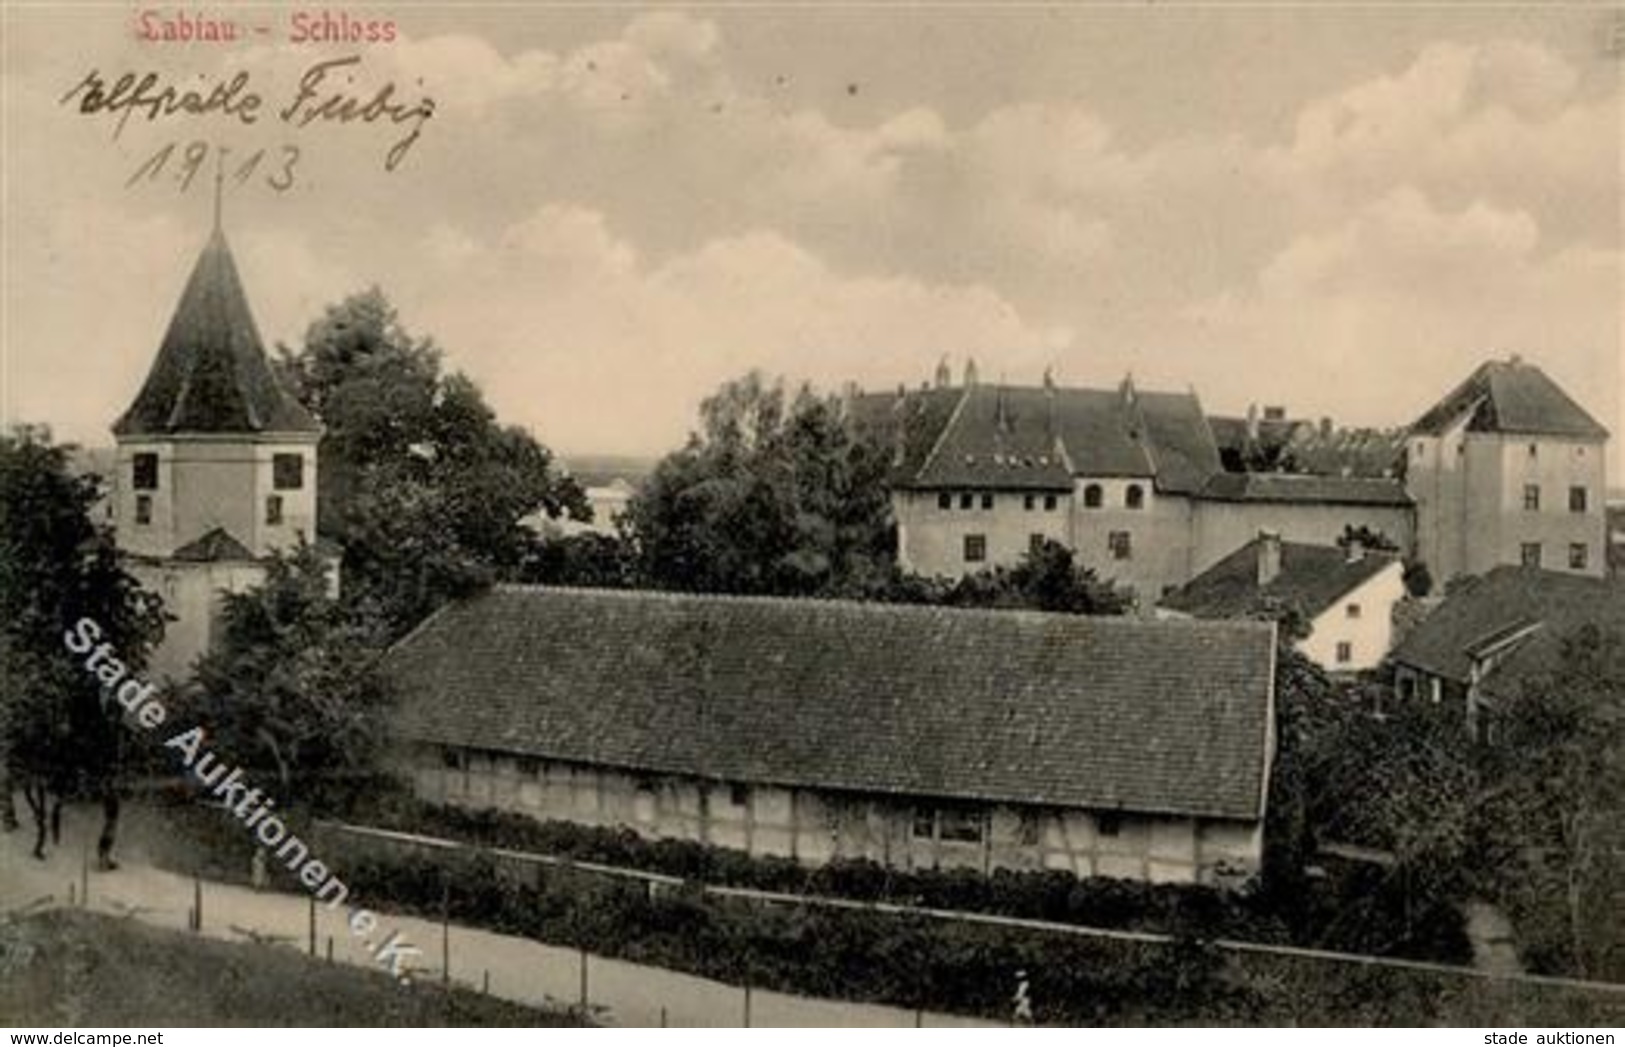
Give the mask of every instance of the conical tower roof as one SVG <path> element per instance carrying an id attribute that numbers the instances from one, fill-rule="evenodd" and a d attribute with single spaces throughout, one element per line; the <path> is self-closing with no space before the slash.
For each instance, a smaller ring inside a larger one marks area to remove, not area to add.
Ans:
<path id="1" fill-rule="evenodd" d="M 319 433 L 319 422 L 275 380 L 225 236 L 217 226 L 196 262 L 151 369 L 135 401 L 113 426 L 115 436 L 155 435 L 179 433 Z"/>

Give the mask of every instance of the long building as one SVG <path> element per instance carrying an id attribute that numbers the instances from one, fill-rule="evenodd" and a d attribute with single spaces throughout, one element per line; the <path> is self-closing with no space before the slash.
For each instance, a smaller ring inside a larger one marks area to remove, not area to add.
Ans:
<path id="1" fill-rule="evenodd" d="M 384 665 L 404 698 L 397 722 L 403 770 L 424 800 L 638 831 L 819 864 L 838 859 L 869 859 L 893 868 L 1049 869 L 1158 882 L 1239 883 L 1259 870 L 1273 735 L 1275 627 L 1261 622 L 1172 622 L 859 603 L 503 586 L 442 610 L 391 650 Z"/>
<path id="2" fill-rule="evenodd" d="M 1208 417 L 1196 394 L 1139 390 L 1126 378 L 1115 390 L 1059 387 L 1047 378 L 1040 387 L 980 384 L 971 367 L 959 386 L 940 368 L 933 386 L 850 396 L 847 407 L 854 430 L 892 450 L 890 482 L 900 564 L 920 574 L 952 577 L 995 566 L 1012 566 L 1043 538 L 1070 546 L 1081 564 L 1135 591 L 1144 609 L 1266 531 L 1288 542 L 1330 547 L 1351 530 L 1379 534 L 1405 557 L 1422 561 L 1438 583 L 1515 563 L 1598 577 L 1607 569 L 1603 494 L 1608 433 L 1537 367 L 1516 358 L 1488 362 L 1404 430 L 1344 430 L 1287 421 L 1279 407 L 1247 420 Z"/>

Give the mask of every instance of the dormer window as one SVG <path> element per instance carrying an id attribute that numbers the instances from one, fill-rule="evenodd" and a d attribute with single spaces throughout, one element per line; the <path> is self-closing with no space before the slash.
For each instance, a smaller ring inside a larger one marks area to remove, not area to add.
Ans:
<path id="1" fill-rule="evenodd" d="M 282 453 L 273 455 L 272 463 L 273 469 L 273 489 L 278 490 L 298 490 L 303 488 L 303 456 L 295 453 Z"/>
<path id="2" fill-rule="evenodd" d="M 140 452 L 132 456 L 132 487 L 136 490 L 156 490 L 158 486 L 158 454 L 150 452 Z"/>

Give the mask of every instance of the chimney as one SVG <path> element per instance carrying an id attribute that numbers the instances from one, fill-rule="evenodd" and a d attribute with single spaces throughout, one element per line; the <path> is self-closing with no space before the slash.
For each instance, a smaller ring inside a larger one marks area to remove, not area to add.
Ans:
<path id="1" fill-rule="evenodd" d="M 1320 420 L 1319 430 L 1322 440 L 1330 441 L 1333 431 L 1333 426 L 1332 419 L 1327 416 L 1323 416 Z"/>
<path id="2" fill-rule="evenodd" d="M 1246 436 L 1249 441 L 1256 442 L 1259 437 L 1259 426 L 1258 407 L 1256 403 L 1249 403 L 1246 418 Z"/>
<path id="3" fill-rule="evenodd" d="M 978 383 L 978 378 L 977 367 L 974 358 L 968 358 L 964 370 L 964 384 L 967 388 L 976 386 Z"/>
<path id="4" fill-rule="evenodd" d="M 951 383 L 951 374 L 949 366 L 948 357 L 944 355 L 937 366 L 935 373 L 935 384 L 937 388 L 947 388 Z"/>
<path id="5" fill-rule="evenodd" d="M 1365 544 L 1361 537 L 1355 534 L 1350 534 L 1346 537 L 1345 546 L 1345 554 L 1346 562 L 1352 564 L 1361 562 L 1365 559 L 1366 549 Z"/>
<path id="6" fill-rule="evenodd" d="M 1269 405 L 1264 407 L 1263 412 L 1264 421 L 1284 421 L 1286 418 L 1286 407 L 1278 405 Z"/>
<path id="7" fill-rule="evenodd" d="M 1046 367 L 1043 373 L 1042 384 L 1047 393 L 1053 394 L 1056 388 L 1053 370 L 1051 367 Z"/>
<path id="8" fill-rule="evenodd" d="M 1279 533 L 1271 530 L 1260 530 L 1257 541 L 1258 551 L 1256 578 L 1257 584 L 1261 589 L 1273 582 L 1280 575 L 1282 555 L 1281 541 Z"/>

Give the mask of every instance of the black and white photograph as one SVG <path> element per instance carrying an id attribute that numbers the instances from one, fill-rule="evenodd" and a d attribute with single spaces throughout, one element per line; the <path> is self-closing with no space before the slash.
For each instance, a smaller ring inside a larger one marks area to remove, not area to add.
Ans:
<path id="1" fill-rule="evenodd" d="M 1608 3 L 432 2 L 166 4 L 0 0 L 0 1021 L 12 1044 L 168 1047 L 274 1028 L 338 1029 L 365 1042 L 437 1027 L 578 1029 L 920 1029 L 935 1040 L 1061 1026 L 1124 1045 L 1207 1031 L 1224 1047 L 1383 1028 L 1410 1044 L 1616 1044 L 1625 1014 L 1625 13 Z"/>

